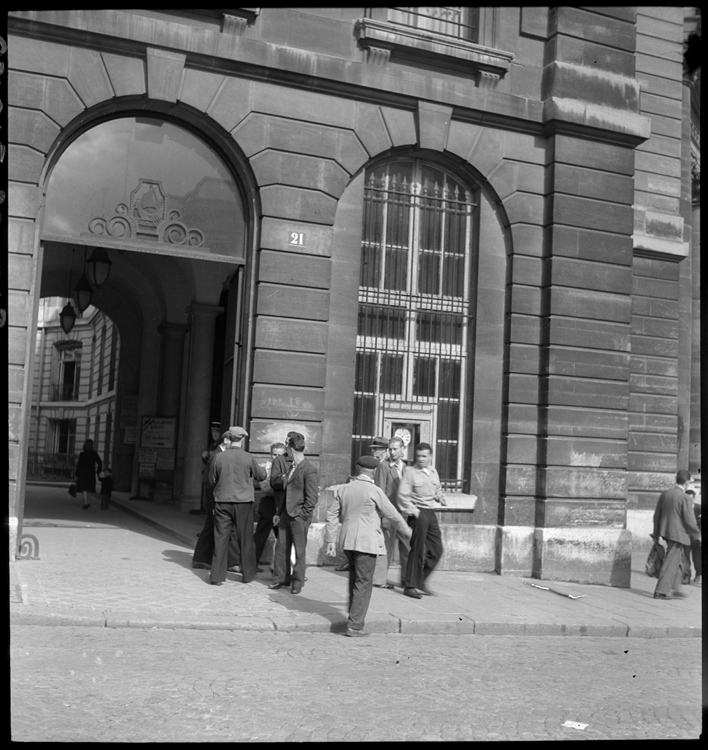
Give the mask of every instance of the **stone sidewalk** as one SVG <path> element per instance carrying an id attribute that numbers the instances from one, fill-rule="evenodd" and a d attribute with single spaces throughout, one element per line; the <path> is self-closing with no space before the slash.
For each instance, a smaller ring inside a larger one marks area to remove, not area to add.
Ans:
<path id="1" fill-rule="evenodd" d="M 121 627 L 342 632 L 346 618 L 347 577 L 330 566 L 308 566 L 308 580 L 300 596 L 290 594 L 288 589 L 269 591 L 270 573 L 267 564 L 254 582 L 242 584 L 240 574 L 229 574 L 226 586 L 208 586 L 208 571 L 191 569 L 191 553 L 204 516 L 179 513 L 170 505 L 130 500 L 127 494 L 118 493 L 108 511 L 101 511 L 96 504 L 84 512 L 80 501 L 69 497 L 64 486 L 27 486 L 24 534 L 37 538 L 39 558 L 10 562 L 10 600 L 11 624 L 82 625 L 100 627 Z M 374 589 L 366 626 L 373 633 L 649 637 L 701 637 L 702 629 L 701 587 L 684 587 L 685 598 L 662 602 L 652 598 L 655 581 L 643 574 L 643 560 L 636 560 L 629 589 L 502 576 L 493 573 L 436 571 L 431 578 L 431 587 L 438 595 L 415 600 L 403 596 L 399 587 L 393 590 Z M 397 583 L 398 570 L 392 570 L 391 583 Z"/>

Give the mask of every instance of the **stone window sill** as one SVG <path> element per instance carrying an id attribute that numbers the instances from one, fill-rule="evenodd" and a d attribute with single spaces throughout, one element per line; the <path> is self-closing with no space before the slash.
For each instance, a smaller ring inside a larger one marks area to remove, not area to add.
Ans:
<path id="1" fill-rule="evenodd" d="M 380 20 L 366 18 L 357 20 L 355 26 L 355 34 L 360 46 L 367 50 L 369 62 L 385 64 L 393 53 L 402 57 L 414 57 L 431 61 L 451 63 L 456 67 L 463 65 L 471 67 L 473 71 L 487 79 L 496 82 L 507 72 L 514 57 L 513 53 L 494 49 L 460 39 L 444 36 L 417 28 L 407 27 Z"/>

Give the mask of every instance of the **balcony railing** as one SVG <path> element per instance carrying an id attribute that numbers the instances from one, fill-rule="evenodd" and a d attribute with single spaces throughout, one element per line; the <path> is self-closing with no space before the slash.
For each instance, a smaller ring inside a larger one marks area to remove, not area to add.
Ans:
<path id="1" fill-rule="evenodd" d="M 51 386 L 50 400 L 54 402 L 59 401 L 79 401 L 78 388 L 78 384 L 61 384 Z"/>
<path id="2" fill-rule="evenodd" d="M 72 481 L 74 477 L 74 472 L 77 460 L 77 456 L 73 454 L 56 454 L 28 451 L 27 476 L 28 479 Z"/>

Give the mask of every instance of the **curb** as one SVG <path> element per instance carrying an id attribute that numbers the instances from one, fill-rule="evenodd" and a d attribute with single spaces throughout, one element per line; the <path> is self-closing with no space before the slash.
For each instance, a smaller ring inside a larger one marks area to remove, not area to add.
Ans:
<path id="1" fill-rule="evenodd" d="M 236 618 L 199 615 L 165 615 L 49 609 L 13 604 L 10 608 L 10 625 L 57 626 L 76 626 L 110 628 L 218 630 L 229 631 L 344 633 L 346 621 L 342 618 L 312 614 L 290 617 L 273 617 L 242 616 Z M 693 627 L 664 627 L 616 625 L 582 625 L 475 621 L 464 615 L 401 615 L 375 616 L 366 621 L 366 629 L 373 634 L 434 635 L 606 637 L 653 638 L 702 638 L 702 629 Z"/>

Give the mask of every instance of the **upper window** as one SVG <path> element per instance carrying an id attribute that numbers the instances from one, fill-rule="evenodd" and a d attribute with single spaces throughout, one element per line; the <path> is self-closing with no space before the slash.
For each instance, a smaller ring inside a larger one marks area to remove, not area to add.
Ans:
<path id="1" fill-rule="evenodd" d="M 169 122 L 149 117 L 125 117 L 104 122 L 83 133 L 62 153 L 48 181 L 44 235 L 59 240 L 82 236 L 96 239 L 96 244 L 162 243 L 193 248 L 219 255 L 244 257 L 245 225 L 242 200 L 233 176 L 215 151 L 189 131 Z"/>
<path id="2" fill-rule="evenodd" d="M 473 42 L 478 42 L 478 31 L 479 9 L 467 7 L 453 7 L 432 6 L 428 7 L 388 8 L 388 20 L 394 24 L 411 27 Z"/>

